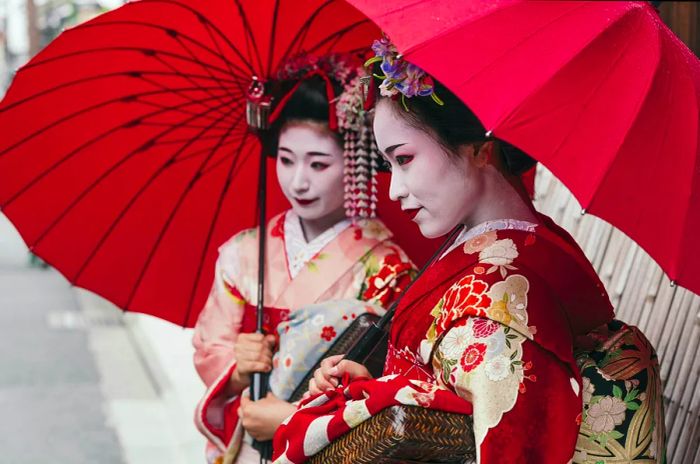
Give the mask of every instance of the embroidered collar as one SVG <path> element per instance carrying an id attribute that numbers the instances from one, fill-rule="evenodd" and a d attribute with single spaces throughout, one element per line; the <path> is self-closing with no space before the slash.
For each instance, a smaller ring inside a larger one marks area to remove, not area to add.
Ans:
<path id="1" fill-rule="evenodd" d="M 477 236 L 490 231 L 497 230 L 520 230 L 529 232 L 533 232 L 537 226 L 537 224 L 526 221 L 522 221 L 513 219 L 500 219 L 481 223 L 469 229 L 464 229 L 456 238 L 453 244 L 441 255 L 440 259 L 444 258 L 449 253 L 467 241 Z"/>
<path id="2" fill-rule="evenodd" d="M 288 269 L 291 277 L 294 278 L 298 275 L 302 268 L 326 246 L 350 225 L 352 221 L 349 219 L 342 220 L 322 233 L 318 236 L 309 242 L 306 242 L 300 220 L 299 216 L 295 214 L 292 210 L 288 210 L 285 216 L 284 226 L 285 248 L 287 255 Z"/>

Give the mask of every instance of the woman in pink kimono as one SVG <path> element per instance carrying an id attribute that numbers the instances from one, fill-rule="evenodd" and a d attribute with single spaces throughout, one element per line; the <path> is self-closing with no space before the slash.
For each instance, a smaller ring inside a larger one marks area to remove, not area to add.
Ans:
<path id="1" fill-rule="evenodd" d="M 348 58 L 331 56 L 323 59 L 303 57 L 289 63 L 273 90 L 279 109 L 272 108 L 275 120 L 263 138 L 268 152 L 277 154 L 277 174 L 281 188 L 292 206 L 289 210 L 272 219 L 268 224 L 264 294 L 266 335 L 255 334 L 255 304 L 257 296 L 258 240 L 257 228 L 241 232 L 220 247 L 213 289 L 194 329 L 195 367 L 208 388 L 197 409 L 195 420 L 200 431 L 208 438 L 207 462 L 259 463 L 260 455 L 251 445 L 251 439 L 270 440 L 281 422 L 296 409 L 287 399 L 303 377 L 353 319 L 363 312 L 379 312 L 400 293 L 410 280 L 414 268 L 405 254 L 391 241 L 392 235 L 380 220 L 372 218 L 374 210 L 372 174 L 374 170 L 371 130 L 362 118 L 361 97 L 357 66 L 348 65 Z M 270 394 L 256 403 L 245 394 L 254 372 L 270 372 Z M 338 96 L 329 103 L 328 91 Z M 331 130 L 339 123 L 341 131 Z"/>

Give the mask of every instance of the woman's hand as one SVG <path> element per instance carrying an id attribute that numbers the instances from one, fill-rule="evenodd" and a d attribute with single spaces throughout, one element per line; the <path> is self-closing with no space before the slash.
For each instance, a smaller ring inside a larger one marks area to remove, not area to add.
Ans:
<path id="1" fill-rule="evenodd" d="M 255 333 L 240 333 L 237 338 L 234 347 L 234 354 L 236 361 L 236 367 L 233 371 L 230 379 L 229 386 L 231 393 L 239 393 L 245 388 L 250 385 L 250 375 L 255 372 L 269 372 L 272 368 L 272 363 L 273 351 L 275 344 L 275 337 L 272 335 L 266 335 Z"/>
<path id="2" fill-rule="evenodd" d="M 266 397 L 258 401 L 253 401 L 249 399 L 247 395 L 242 395 L 239 410 L 239 414 L 242 425 L 247 432 L 256 440 L 263 441 L 272 439 L 277 429 L 282 422 L 297 409 L 295 405 L 279 399 L 270 392 Z"/>
<path id="3" fill-rule="evenodd" d="M 315 395 L 337 387 L 345 374 L 349 375 L 350 380 L 359 377 L 364 377 L 371 378 L 371 375 L 364 365 L 343 359 L 344 355 L 334 355 L 326 358 L 322 361 L 319 368 L 315 371 L 314 376 L 309 383 L 309 394 Z"/>

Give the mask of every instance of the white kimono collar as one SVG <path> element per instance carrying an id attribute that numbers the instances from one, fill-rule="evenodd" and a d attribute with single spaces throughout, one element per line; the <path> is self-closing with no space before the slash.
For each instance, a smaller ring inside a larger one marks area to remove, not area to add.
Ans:
<path id="1" fill-rule="evenodd" d="M 511 219 L 500 219 L 498 220 L 486 221 L 475 226 L 469 229 L 463 229 L 456 238 L 452 245 L 441 255 L 440 260 L 452 251 L 467 241 L 477 236 L 490 231 L 499 230 L 520 230 L 529 232 L 533 232 L 537 226 L 537 224 L 526 221 Z"/>
<path id="2" fill-rule="evenodd" d="M 306 264 L 327 245 L 346 229 L 350 226 L 352 221 L 349 219 L 342 220 L 331 227 L 309 242 L 305 240 L 299 217 L 292 210 L 288 210 L 285 215 L 284 228 L 285 248 L 287 255 L 288 269 L 291 277 L 295 278 Z"/>

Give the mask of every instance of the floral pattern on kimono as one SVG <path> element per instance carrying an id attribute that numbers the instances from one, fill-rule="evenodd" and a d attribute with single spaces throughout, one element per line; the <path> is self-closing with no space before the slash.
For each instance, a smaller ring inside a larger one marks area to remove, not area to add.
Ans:
<path id="1" fill-rule="evenodd" d="M 414 273 L 413 265 L 401 249 L 391 241 L 391 232 L 377 219 L 358 221 L 344 228 L 309 260 L 293 278 L 289 271 L 285 243 L 284 223 L 289 211 L 271 219 L 268 228 L 264 299 L 265 311 L 278 316 L 268 329 L 278 333 L 283 351 L 276 354 L 274 362 L 281 372 L 273 372 L 271 378 L 279 381 L 271 387 L 282 399 L 301 372 L 283 368 L 293 366 L 297 356 L 305 366 L 310 362 L 309 353 L 319 354 L 343 331 L 360 310 L 379 312 L 407 286 Z M 195 420 L 197 427 L 209 440 L 207 455 L 215 461 L 225 452 L 234 458 L 240 449 L 243 431 L 238 421 L 239 393 L 230 398 L 225 393 L 229 378 L 235 367 L 233 348 L 238 333 L 255 329 L 245 324 L 254 308 L 250 303 L 256 301 L 257 285 L 257 229 L 251 229 L 237 234 L 221 247 L 212 291 L 196 326 L 193 341 L 195 348 L 195 366 L 208 388 L 196 411 Z M 288 331 L 315 331 L 304 347 L 296 346 L 287 337 Z M 303 322 L 304 329 L 292 325 Z"/>
<path id="2" fill-rule="evenodd" d="M 582 412 L 582 380 L 573 355 L 573 339 L 612 319 L 612 309 L 603 286 L 583 254 L 569 235 L 543 216 L 541 225 L 534 230 L 487 230 L 450 251 L 428 269 L 405 295 L 393 320 L 385 372 L 389 377 L 375 380 L 374 388 L 394 393 L 396 384 L 409 380 L 431 384 L 435 390 L 455 397 L 452 401 L 472 410 L 478 462 L 485 464 L 522 462 L 567 463 L 573 458 Z M 309 456 L 302 443 L 320 435 L 331 442 L 356 423 L 335 426 L 346 403 L 336 395 L 326 409 L 293 414 L 275 436 L 275 450 L 279 462 L 304 462 Z M 421 406 L 442 409 L 433 402 L 424 401 Z M 316 421 L 327 426 L 308 429 L 308 424 Z M 372 403 L 379 411 L 382 405 Z"/>
<path id="3" fill-rule="evenodd" d="M 662 391 L 657 355 L 650 343 L 638 329 L 618 321 L 612 321 L 578 340 L 577 359 L 583 378 L 583 410 L 580 430 L 573 462 L 577 464 L 610 464 L 614 463 L 661 464 L 665 462 L 665 434 Z"/>

